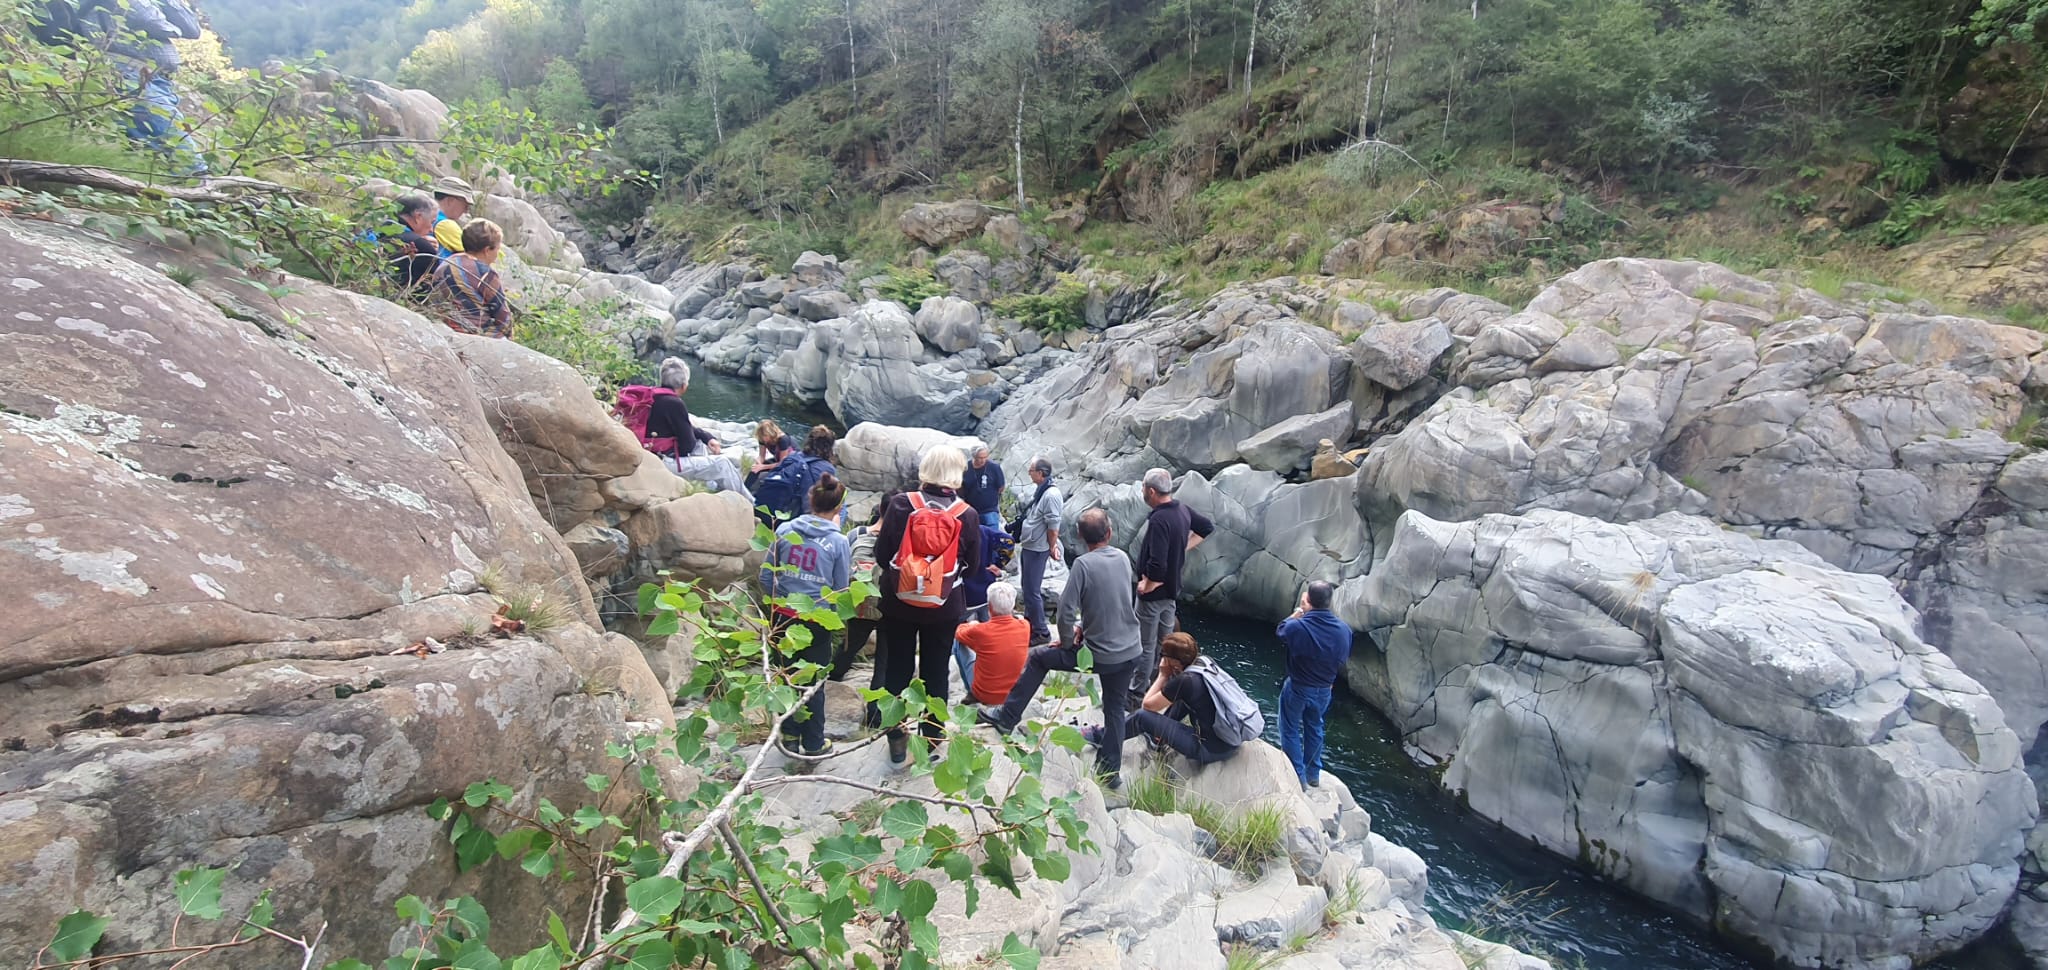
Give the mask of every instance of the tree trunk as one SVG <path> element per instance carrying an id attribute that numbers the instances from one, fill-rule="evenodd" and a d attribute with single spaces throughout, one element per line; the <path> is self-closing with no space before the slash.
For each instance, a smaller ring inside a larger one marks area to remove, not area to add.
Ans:
<path id="1" fill-rule="evenodd" d="M 724 141 L 722 118 L 722 108 L 719 95 L 717 67 L 714 63 L 712 70 L 708 72 L 709 88 L 709 95 L 717 141 L 722 145 Z"/>
<path id="2" fill-rule="evenodd" d="M 855 20 L 853 0 L 845 0 L 845 17 L 848 48 L 848 66 L 852 100 L 857 107 L 858 104 L 857 49 L 855 45 Z"/>
<path id="3" fill-rule="evenodd" d="M 1261 4 L 1261 0 L 1253 0 L 1253 3 L 1244 78 L 1244 86 L 1247 99 L 1251 97 L 1253 71 L 1255 59 L 1257 36 Z"/>
<path id="4" fill-rule="evenodd" d="M 1016 198 L 1018 213 L 1022 214 L 1026 205 L 1023 160 L 1023 125 L 1027 82 L 1020 78 L 1013 132 L 1013 144 Z"/>
<path id="5" fill-rule="evenodd" d="M 1365 84 L 1357 138 L 1364 139 L 1369 135 L 1373 104 L 1373 94 L 1376 81 L 1377 59 L 1379 43 L 1381 0 L 1373 0 L 1373 5 L 1368 47 L 1368 61 Z"/>

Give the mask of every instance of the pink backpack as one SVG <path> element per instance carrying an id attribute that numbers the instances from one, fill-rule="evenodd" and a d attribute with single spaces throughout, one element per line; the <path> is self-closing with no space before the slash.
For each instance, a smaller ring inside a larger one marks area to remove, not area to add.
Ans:
<path id="1" fill-rule="evenodd" d="M 646 449 L 657 454 L 670 455 L 678 453 L 678 442 L 673 437 L 650 437 L 646 431 L 654 400 L 661 395 L 674 396 L 677 392 L 665 387 L 651 387 L 639 385 L 626 385 L 619 390 L 617 401 L 612 412 L 632 432 Z"/>

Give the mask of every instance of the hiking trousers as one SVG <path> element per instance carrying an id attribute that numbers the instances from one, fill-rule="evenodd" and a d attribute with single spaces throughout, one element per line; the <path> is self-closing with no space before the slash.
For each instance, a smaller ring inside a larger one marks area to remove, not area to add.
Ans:
<path id="1" fill-rule="evenodd" d="M 1096 664 L 1095 671 L 1100 681 L 1103 707 L 1103 736 L 1097 750 L 1098 770 L 1115 779 L 1120 770 L 1129 698 L 1126 688 L 1139 661 L 1134 659 L 1118 664 Z M 996 715 L 1005 730 L 1014 729 L 1021 719 L 1025 708 L 1037 693 L 1050 670 L 1078 671 L 1078 650 L 1055 646 L 1033 648 L 1027 656 L 1027 664 Z"/>
<path id="2" fill-rule="evenodd" d="M 1165 599 L 1148 601 L 1141 599 L 1134 605 L 1140 632 L 1141 652 L 1141 665 L 1134 676 L 1130 690 L 1142 698 L 1157 674 L 1160 644 L 1164 637 L 1175 631 L 1177 620 L 1177 600 Z"/>
<path id="3" fill-rule="evenodd" d="M 804 708 L 784 723 L 782 733 L 785 740 L 798 740 L 806 753 L 815 753 L 823 747 L 825 739 L 826 711 L 826 690 L 820 689 L 813 694 Z M 791 661 L 802 661 L 828 668 L 833 659 L 833 640 L 831 632 L 816 623 L 779 618 L 772 629 L 772 637 L 779 653 L 788 628 L 801 625 L 809 630 L 812 639 L 807 646 L 786 654 Z M 814 677 L 803 679 L 797 684 L 801 690 L 828 675 L 829 670 L 819 670 Z"/>
<path id="4" fill-rule="evenodd" d="M 1050 551 L 1033 550 L 1028 548 L 1019 550 L 1022 587 L 1021 593 L 1026 618 L 1029 624 L 1033 643 L 1051 639 L 1050 629 L 1046 623 L 1043 590 L 1043 580 L 1051 555 Z"/>
<path id="5" fill-rule="evenodd" d="M 952 646 L 958 621 L 950 620 L 921 622 L 885 616 L 880 622 L 880 648 L 877 653 L 877 662 L 884 679 L 883 688 L 893 694 L 900 694 L 915 679 L 922 680 L 927 696 L 949 701 Z M 938 724 L 926 718 L 920 722 L 921 732 L 928 740 L 937 741 L 944 735 Z M 892 735 L 902 731 L 899 727 L 889 731 Z"/>
<path id="6" fill-rule="evenodd" d="M 1140 710 L 1131 716 L 1127 729 L 1128 734 L 1149 736 L 1155 743 L 1164 745 L 1199 765 L 1228 759 L 1237 753 L 1239 747 L 1226 744 L 1212 737 L 1204 738 L 1190 725 L 1175 717 L 1147 710 Z"/>

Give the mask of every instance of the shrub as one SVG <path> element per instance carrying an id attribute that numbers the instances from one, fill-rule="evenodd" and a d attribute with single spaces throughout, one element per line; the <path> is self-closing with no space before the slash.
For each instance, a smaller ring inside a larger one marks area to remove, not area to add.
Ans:
<path id="1" fill-rule="evenodd" d="M 628 326 L 626 304 L 615 300 L 576 306 L 559 297 L 523 308 L 516 318 L 513 338 L 522 345 L 571 365 L 608 398 L 612 391 L 643 373 L 643 365 L 630 354 L 622 330 Z"/>
<path id="2" fill-rule="evenodd" d="M 1088 293 L 1085 286 L 1068 276 L 1062 276 L 1048 292 L 1033 294 L 1022 294 L 997 300 L 993 305 L 998 313 L 1018 320 L 1028 327 L 1049 334 L 1065 333 L 1086 327 L 1085 304 Z"/>
<path id="3" fill-rule="evenodd" d="M 937 280 L 929 269 L 907 269 L 891 266 L 884 271 L 884 280 L 875 287 L 878 297 L 897 302 L 915 310 L 928 298 L 950 294 L 951 290 L 947 284 Z"/>

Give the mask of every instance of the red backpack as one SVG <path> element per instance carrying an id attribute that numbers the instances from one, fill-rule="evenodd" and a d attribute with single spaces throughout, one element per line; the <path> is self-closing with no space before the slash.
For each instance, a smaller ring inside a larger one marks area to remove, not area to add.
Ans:
<path id="1" fill-rule="evenodd" d="M 646 429 L 655 399 L 663 395 L 674 396 L 677 392 L 665 387 L 651 387 L 639 385 L 628 385 L 619 389 L 617 401 L 612 412 L 630 430 L 634 433 L 644 448 L 657 454 L 672 455 L 679 452 L 677 439 L 668 437 L 650 437 Z"/>
<path id="2" fill-rule="evenodd" d="M 935 505 L 920 492 L 912 492 L 908 497 L 912 507 L 894 564 L 898 574 L 896 597 L 903 602 L 925 608 L 939 608 L 947 601 L 960 575 L 958 543 L 964 525 L 960 517 L 967 504 L 956 498 L 945 508 Z"/>

